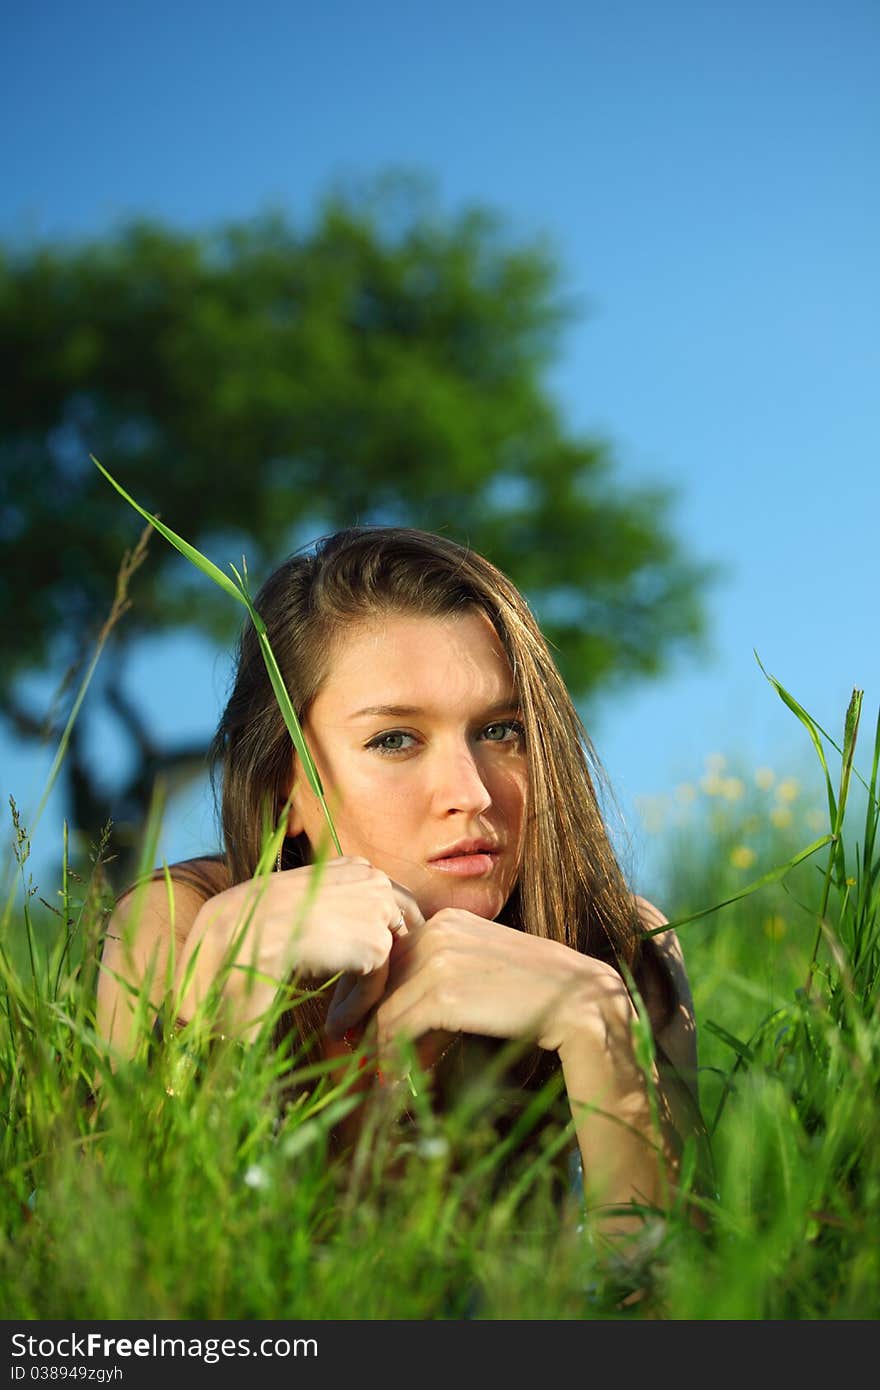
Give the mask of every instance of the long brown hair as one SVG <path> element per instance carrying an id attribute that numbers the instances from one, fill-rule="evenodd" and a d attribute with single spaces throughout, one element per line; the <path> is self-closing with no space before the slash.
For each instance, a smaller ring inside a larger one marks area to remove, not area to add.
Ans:
<path id="1" fill-rule="evenodd" d="M 281 564 L 265 583 L 255 600 L 299 720 L 303 721 L 327 674 L 337 638 L 349 624 L 394 612 L 432 617 L 479 610 L 488 616 L 508 657 L 525 727 L 529 773 L 528 814 L 519 882 L 500 916 L 507 924 L 628 968 L 637 978 L 645 953 L 656 958 L 650 941 L 642 935 L 635 899 L 627 887 L 610 842 L 595 789 L 594 774 L 601 775 L 592 746 L 544 638 L 524 598 L 510 579 L 488 560 L 446 537 L 409 528 L 362 526 L 326 536 Z M 292 751 L 290 738 L 268 678 L 254 629 L 249 623 L 240 639 L 234 684 L 212 747 L 213 775 L 222 784 L 221 817 L 227 866 L 233 884 L 254 876 L 268 814 L 278 820 L 291 782 Z M 285 841 L 283 864 L 287 869 L 308 862 L 309 848 L 303 836 Z M 298 1025 L 319 1026 L 321 1010 L 308 1010 Z"/>

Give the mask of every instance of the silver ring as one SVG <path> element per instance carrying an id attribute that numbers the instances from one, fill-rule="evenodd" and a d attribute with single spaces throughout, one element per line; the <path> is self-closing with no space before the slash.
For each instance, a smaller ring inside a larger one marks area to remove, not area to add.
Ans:
<path id="1" fill-rule="evenodd" d="M 391 929 L 394 934 L 406 928 L 406 920 L 404 911 L 401 907 L 399 911 L 399 916 L 395 926 Z"/>

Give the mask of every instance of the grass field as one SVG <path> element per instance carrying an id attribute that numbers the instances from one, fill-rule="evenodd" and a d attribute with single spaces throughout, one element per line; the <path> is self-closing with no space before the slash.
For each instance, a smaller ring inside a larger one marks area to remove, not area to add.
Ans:
<path id="1" fill-rule="evenodd" d="M 72 875 L 60 846 L 59 884 L 30 883 L 27 829 L 15 820 L 18 893 L 7 902 L 0 955 L 0 1094 L 2 1101 L 0 1212 L 0 1317 L 7 1319 L 312 1319 L 873 1319 L 880 1313 L 880 1030 L 877 1007 L 880 966 L 880 890 L 876 841 L 878 741 L 862 754 L 856 696 L 837 745 L 782 691 L 820 755 L 814 790 L 770 768 L 732 771 L 716 757 L 698 782 L 645 811 L 661 846 L 663 873 L 656 898 L 679 927 L 696 999 L 702 1098 L 710 1149 L 687 1146 L 679 1206 L 663 1218 L 646 1212 L 641 1234 L 625 1248 L 610 1249 L 574 1195 L 559 1201 L 551 1152 L 571 1136 L 552 1118 L 535 1130 L 535 1144 L 505 1154 L 492 1119 L 507 1102 L 503 1081 L 489 1069 L 471 1079 L 450 1114 L 433 1114 L 424 1079 L 376 1091 L 357 1151 L 343 1163 L 328 1144 L 330 1129 L 360 1100 L 349 1085 L 315 1074 L 305 1100 L 284 1105 L 285 1060 L 265 1041 L 248 1048 L 173 1032 L 163 1047 L 154 1046 L 146 1009 L 139 1055 L 115 1070 L 94 1027 L 94 989 L 108 887 L 98 845 L 88 874 Z M 151 865 L 153 841 L 147 833 L 143 859 Z M 828 839 L 798 863 L 802 849 Z"/>

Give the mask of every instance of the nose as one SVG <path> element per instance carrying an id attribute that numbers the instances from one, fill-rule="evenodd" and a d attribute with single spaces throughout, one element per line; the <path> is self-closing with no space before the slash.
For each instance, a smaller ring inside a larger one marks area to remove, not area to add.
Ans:
<path id="1" fill-rule="evenodd" d="M 477 760 L 469 744 L 463 743 L 454 748 L 439 754 L 435 777 L 434 796 L 435 805 L 440 814 L 446 815 L 461 812 L 469 814 L 478 814 L 487 810 L 492 803 L 492 798 Z"/>

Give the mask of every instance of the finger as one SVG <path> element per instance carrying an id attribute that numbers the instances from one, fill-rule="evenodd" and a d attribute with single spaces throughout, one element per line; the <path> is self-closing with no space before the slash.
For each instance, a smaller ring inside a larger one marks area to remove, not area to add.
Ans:
<path id="1" fill-rule="evenodd" d="M 387 966 L 364 976 L 345 975 L 338 984 L 330 1005 L 325 1024 L 325 1030 L 329 1039 L 338 1040 L 350 1029 L 362 1023 L 383 994 L 387 973 Z"/>
<path id="2" fill-rule="evenodd" d="M 396 920 L 391 924 L 389 928 L 395 938 L 406 936 L 408 933 L 408 929 L 404 907 L 398 907 L 398 915 Z"/>
<path id="3" fill-rule="evenodd" d="M 434 1027 L 443 1027 L 443 1020 L 436 1016 L 436 1001 L 431 999 L 431 989 L 421 980 L 411 982 L 400 991 L 386 996 L 378 1003 L 375 1013 L 377 1032 L 377 1044 L 381 1054 L 391 1054 L 400 1043 L 411 1042 Z"/>
<path id="4" fill-rule="evenodd" d="M 398 907 L 403 910 L 406 929 L 421 927 L 426 923 L 414 894 L 404 886 L 392 879 L 389 879 Z"/>

